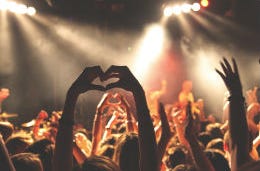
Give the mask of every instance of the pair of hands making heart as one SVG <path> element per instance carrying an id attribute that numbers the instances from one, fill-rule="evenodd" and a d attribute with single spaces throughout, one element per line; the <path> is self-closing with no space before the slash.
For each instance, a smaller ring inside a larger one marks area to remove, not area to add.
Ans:
<path id="1" fill-rule="evenodd" d="M 134 92 L 138 90 L 142 89 L 141 85 L 131 72 L 127 66 L 118 66 L 112 65 L 107 71 L 103 72 L 100 66 L 86 67 L 84 70 L 72 85 L 69 90 L 71 93 L 80 94 L 90 90 L 94 90 L 105 91 L 114 88 L 121 88 L 128 91 Z M 115 82 L 109 84 L 105 86 L 93 84 L 92 82 L 99 77 L 101 81 L 106 81 L 113 78 L 118 78 L 119 80 Z"/>

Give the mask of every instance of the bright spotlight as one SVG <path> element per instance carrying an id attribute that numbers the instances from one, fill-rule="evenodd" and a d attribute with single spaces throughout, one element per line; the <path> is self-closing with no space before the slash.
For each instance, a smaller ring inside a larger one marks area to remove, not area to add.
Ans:
<path id="1" fill-rule="evenodd" d="M 25 5 L 17 5 L 15 12 L 16 13 L 21 14 L 25 14 L 27 11 L 27 6 Z"/>
<path id="2" fill-rule="evenodd" d="M 36 9 L 33 7 L 28 7 L 27 10 L 27 14 L 31 16 L 36 14 Z"/>
<path id="3" fill-rule="evenodd" d="M 193 3 L 192 7 L 191 7 L 193 11 L 197 12 L 198 11 L 199 11 L 201 7 L 199 3 Z"/>
<path id="4" fill-rule="evenodd" d="M 23 4 L 19 4 L 15 2 L 4 0 L 0 0 L 0 10 L 7 10 L 14 13 L 19 14 L 23 14 L 34 15 L 36 13 L 36 9 L 32 7 L 27 7 L 27 6 Z"/>
<path id="5" fill-rule="evenodd" d="M 200 4 L 202 5 L 200 6 L 207 7 L 209 6 L 209 1 L 207 0 L 201 0 Z"/>
<path id="6" fill-rule="evenodd" d="M 177 5 L 173 7 L 172 10 L 175 15 L 177 15 L 181 14 L 182 9 L 181 8 L 179 5 Z"/>
<path id="7" fill-rule="evenodd" d="M 4 0 L 0 0 L 0 10 L 7 10 L 8 8 L 8 3 Z"/>
<path id="8" fill-rule="evenodd" d="M 184 4 L 181 6 L 181 10 L 185 13 L 189 13 L 191 9 L 191 5 L 189 4 Z"/>
<path id="9" fill-rule="evenodd" d="M 140 42 L 140 46 L 138 52 L 136 61 L 134 67 L 134 71 L 136 75 L 140 78 L 143 78 L 148 69 L 152 62 L 154 62 L 160 55 L 162 51 L 164 43 L 165 36 L 165 32 L 163 27 L 162 26 L 157 24 L 153 24 L 147 28 L 144 36 L 142 41 Z"/>
<path id="10" fill-rule="evenodd" d="M 165 8 L 164 11 L 164 16 L 168 17 L 172 15 L 173 13 L 172 7 L 169 7 L 169 6 Z"/>

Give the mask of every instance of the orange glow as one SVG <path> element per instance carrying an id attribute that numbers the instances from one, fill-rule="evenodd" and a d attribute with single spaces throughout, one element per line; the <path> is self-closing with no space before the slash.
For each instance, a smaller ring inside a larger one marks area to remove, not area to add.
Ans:
<path id="1" fill-rule="evenodd" d="M 209 1 L 207 0 L 201 0 L 200 4 L 201 2 L 201 6 L 206 7 L 210 6 L 209 5 Z"/>

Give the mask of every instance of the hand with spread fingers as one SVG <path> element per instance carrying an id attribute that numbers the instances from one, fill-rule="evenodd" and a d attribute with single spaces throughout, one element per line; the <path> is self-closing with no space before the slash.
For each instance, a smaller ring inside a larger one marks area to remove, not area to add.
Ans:
<path id="1" fill-rule="evenodd" d="M 231 170 L 237 170 L 241 166 L 246 163 L 250 161 L 251 159 L 249 155 L 250 150 L 249 139 L 248 127 L 246 117 L 245 107 L 245 103 L 242 91 L 242 87 L 239 76 L 238 69 L 235 59 L 232 59 L 233 69 L 225 57 L 222 62 L 220 62 L 223 72 L 216 69 L 216 71 L 220 76 L 223 80 L 226 86 L 230 93 L 229 102 L 230 100 L 229 109 L 229 120 L 228 125 L 229 123 L 230 139 L 228 148 L 231 158 Z"/>
<path id="2" fill-rule="evenodd" d="M 223 57 L 223 62 L 220 62 L 220 64 L 222 68 L 223 72 L 222 72 L 217 69 L 216 70 L 216 71 L 220 76 L 223 80 L 225 84 L 231 95 L 242 95 L 242 86 L 240 80 L 240 79 L 236 62 L 234 58 L 232 58 L 233 68 L 233 70 L 230 64 L 225 57 L 224 59 Z"/>

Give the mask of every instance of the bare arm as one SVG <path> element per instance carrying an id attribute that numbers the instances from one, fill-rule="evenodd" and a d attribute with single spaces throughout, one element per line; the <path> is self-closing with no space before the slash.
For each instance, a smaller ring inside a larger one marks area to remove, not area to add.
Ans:
<path id="1" fill-rule="evenodd" d="M 161 121 L 162 125 L 161 123 L 162 133 L 160 139 L 158 143 L 158 160 L 160 165 L 161 165 L 164 154 L 166 150 L 167 145 L 173 134 L 172 133 L 170 129 L 170 128 L 167 118 L 164 108 L 164 107 L 162 103 L 159 103 L 159 112 Z"/>
<path id="2" fill-rule="evenodd" d="M 149 111 L 146 100 L 145 93 L 142 87 L 136 78 L 132 74 L 128 67 L 124 66 L 111 66 L 104 75 L 106 75 L 105 79 L 114 78 L 120 78 L 117 82 L 110 84 L 107 87 L 108 89 L 116 87 L 124 89 L 133 93 L 134 99 L 136 104 L 138 123 L 138 132 L 140 152 L 140 171 L 159 171 L 159 166 L 157 156 L 157 147 L 155 138 L 155 134 L 153 129 L 153 125 L 151 120 Z"/>
<path id="3" fill-rule="evenodd" d="M 73 144 L 73 131 L 74 115 L 74 111 L 77 100 L 79 95 L 90 90 L 104 90 L 104 88 L 100 86 L 91 84 L 92 81 L 101 74 L 102 74 L 102 69 L 98 66 L 94 66 L 96 67 L 87 67 L 72 85 L 68 91 L 67 94 L 65 102 L 62 116 L 59 122 L 59 127 L 58 132 L 56 138 L 56 143 L 54 153 L 53 170 L 56 171 L 71 171 L 72 169 L 72 162 L 73 156 L 72 158 Z"/>
<path id="4" fill-rule="evenodd" d="M 204 152 L 200 146 L 198 142 L 197 138 L 194 132 L 194 121 L 191 110 L 191 105 L 190 102 L 187 106 L 186 112 L 187 114 L 187 119 L 188 123 L 185 130 L 185 136 L 189 143 L 193 156 L 194 160 L 201 171 L 215 171 L 214 167 L 206 156 Z"/>
<path id="5" fill-rule="evenodd" d="M 231 170 L 235 170 L 250 160 L 249 151 L 249 141 L 248 128 L 247 124 L 245 108 L 244 99 L 242 92 L 242 87 L 236 63 L 234 59 L 232 59 L 233 65 L 233 70 L 228 62 L 224 57 L 223 62 L 220 62 L 223 72 L 216 70 L 216 71 L 221 77 L 230 93 L 229 101 L 230 101 L 229 125 L 230 133 L 230 137 L 231 157 Z"/>

